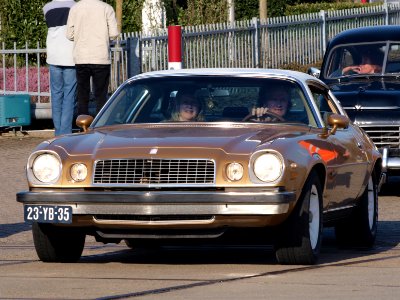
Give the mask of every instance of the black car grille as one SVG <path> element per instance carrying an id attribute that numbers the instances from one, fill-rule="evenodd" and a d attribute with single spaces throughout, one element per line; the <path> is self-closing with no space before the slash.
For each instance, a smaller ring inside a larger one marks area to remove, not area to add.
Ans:
<path id="1" fill-rule="evenodd" d="M 365 126 L 361 126 L 364 130 L 369 136 L 378 148 L 399 148 L 400 144 L 400 126 L 384 126 L 376 127 L 378 126 L 371 127 Z"/>
<path id="2" fill-rule="evenodd" d="M 110 160 L 96 161 L 93 182 L 95 184 L 122 185 L 172 185 L 177 184 L 198 185 L 200 184 L 205 185 L 214 184 L 215 178 L 215 165 L 212 160 L 200 159 L 114 159 Z"/>

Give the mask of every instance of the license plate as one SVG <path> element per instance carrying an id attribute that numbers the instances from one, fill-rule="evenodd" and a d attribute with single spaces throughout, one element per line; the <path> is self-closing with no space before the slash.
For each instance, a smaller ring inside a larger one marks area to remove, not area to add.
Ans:
<path id="1" fill-rule="evenodd" d="M 28 222 L 51 223 L 72 223 L 72 207 L 68 206 L 61 206 L 39 205 L 24 205 L 24 220 Z"/>

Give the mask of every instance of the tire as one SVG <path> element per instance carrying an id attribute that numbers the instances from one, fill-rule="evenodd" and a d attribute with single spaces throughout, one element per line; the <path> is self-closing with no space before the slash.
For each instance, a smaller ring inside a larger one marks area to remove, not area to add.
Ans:
<path id="1" fill-rule="evenodd" d="M 40 260 L 44 262 L 75 262 L 79 260 L 83 251 L 85 240 L 85 234 L 80 232 L 75 228 L 58 227 L 51 224 L 43 223 L 38 223 L 34 222 L 32 226 L 32 230 L 34 243 L 37 254 Z"/>
<path id="2" fill-rule="evenodd" d="M 338 245 L 342 247 L 352 247 L 371 248 L 375 241 L 377 232 L 378 214 L 378 194 L 377 181 L 375 175 L 373 174 L 369 179 L 367 187 L 359 200 L 359 204 L 346 220 L 339 223 L 335 226 L 335 234 Z"/>
<path id="3" fill-rule="evenodd" d="M 306 182 L 297 205 L 288 219 L 282 226 L 279 231 L 275 244 L 275 253 L 277 261 L 281 264 L 296 264 L 311 265 L 317 262 L 321 246 L 322 234 L 322 187 L 317 173 L 313 170 Z"/>

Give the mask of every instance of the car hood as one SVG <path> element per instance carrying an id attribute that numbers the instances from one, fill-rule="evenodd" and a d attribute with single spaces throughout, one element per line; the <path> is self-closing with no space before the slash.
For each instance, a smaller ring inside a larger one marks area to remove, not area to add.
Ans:
<path id="1" fill-rule="evenodd" d="M 355 122 L 360 124 L 369 123 L 384 125 L 385 124 L 400 124 L 400 82 L 391 78 L 381 78 L 379 77 L 373 80 L 359 79 L 351 79 L 351 81 L 342 81 L 329 84 L 330 87 L 335 95 L 339 100 L 351 119 Z"/>
<path id="2" fill-rule="evenodd" d="M 196 155 L 200 157 L 209 156 L 210 152 L 223 152 L 227 154 L 252 154 L 260 145 L 271 144 L 274 140 L 301 135 L 301 131 L 308 131 L 308 127 L 302 126 L 253 124 L 249 125 L 233 124 L 216 125 L 201 123 L 181 125 L 162 124 L 158 125 L 124 125 L 95 129 L 87 133 L 69 135 L 53 140 L 49 146 L 55 150 L 61 150 L 70 156 L 81 155 L 91 155 L 95 159 L 139 156 L 148 157 L 156 153 L 158 157 L 162 157 Z M 186 150 L 191 149 L 190 154 Z"/>

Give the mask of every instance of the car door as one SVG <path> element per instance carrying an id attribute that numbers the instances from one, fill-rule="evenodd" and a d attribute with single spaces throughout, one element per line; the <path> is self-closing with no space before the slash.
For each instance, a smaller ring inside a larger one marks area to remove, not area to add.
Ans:
<path id="1" fill-rule="evenodd" d="M 327 162 L 328 171 L 327 178 L 326 194 L 329 199 L 329 209 L 337 209 L 344 206 L 353 205 L 353 203 L 362 190 L 363 185 L 365 181 L 365 175 L 367 171 L 367 156 L 362 144 L 358 138 L 358 133 L 356 128 L 350 123 L 348 127 L 343 129 L 338 129 L 335 134 L 331 134 L 326 139 L 331 143 L 334 154 L 331 156 L 331 160 Z M 327 116 L 332 113 L 341 113 L 335 102 L 330 95 L 327 89 L 321 86 L 313 85 L 310 88 L 318 106 L 326 126 Z"/>

